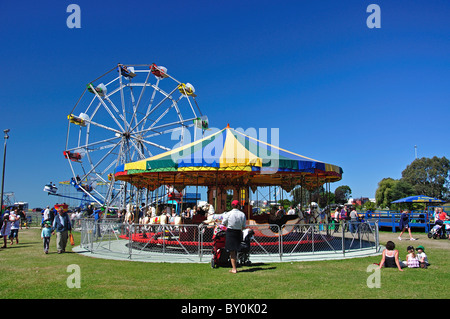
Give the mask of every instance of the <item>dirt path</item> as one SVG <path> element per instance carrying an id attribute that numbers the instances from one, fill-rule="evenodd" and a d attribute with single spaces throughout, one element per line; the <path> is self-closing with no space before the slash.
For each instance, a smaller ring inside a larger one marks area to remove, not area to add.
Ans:
<path id="1" fill-rule="evenodd" d="M 402 236 L 401 242 L 398 238 L 400 232 L 393 233 L 393 232 L 379 232 L 380 245 L 385 245 L 388 240 L 393 241 L 397 245 L 404 247 L 411 245 L 415 247 L 421 245 L 425 247 L 425 249 L 434 249 L 445 250 L 450 251 L 450 239 L 430 239 L 427 237 L 427 233 L 412 233 L 413 237 L 417 239 L 416 241 L 409 241 L 409 234 L 405 232 Z"/>

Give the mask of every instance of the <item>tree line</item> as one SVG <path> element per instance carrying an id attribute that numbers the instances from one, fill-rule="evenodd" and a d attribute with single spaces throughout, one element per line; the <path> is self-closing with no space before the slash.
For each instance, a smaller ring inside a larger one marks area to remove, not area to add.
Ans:
<path id="1" fill-rule="evenodd" d="M 444 157 L 440 158 L 436 157 L 430 158 L 424 158 L 416 159 L 402 171 L 402 175 L 401 179 L 383 178 L 378 184 L 375 196 L 377 206 L 381 208 L 391 208 L 396 205 L 391 202 L 401 198 L 416 195 L 423 195 L 437 198 L 446 201 L 450 200 L 450 161 Z"/>
<path id="2" fill-rule="evenodd" d="M 391 204 L 391 202 L 405 197 L 416 195 L 423 195 L 438 198 L 446 201 L 450 201 L 450 161 L 445 157 L 440 158 L 436 156 L 432 158 L 422 158 L 416 159 L 403 170 L 401 179 L 395 179 L 390 177 L 384 178 L 379 182 L 375 195 L 376 203 L 368 202 L 364 203 L 364 208 L 370 210 L 377 208 L 399 208 L 399 205 Z M 317 202 L 321 208 L 331 204 L 343 204 L 347 203 L 352 193 L 351 187 L 344 185 L 336 188 L 334 192 L 326 191 L 324 187 L 320 187 L 316 190 L 310 191 L 305 188 L 298 186 L 290 192 L 292 199 L 291 203 L 294 207 L 302 203 L 304 207 L 311 202 Z"/>

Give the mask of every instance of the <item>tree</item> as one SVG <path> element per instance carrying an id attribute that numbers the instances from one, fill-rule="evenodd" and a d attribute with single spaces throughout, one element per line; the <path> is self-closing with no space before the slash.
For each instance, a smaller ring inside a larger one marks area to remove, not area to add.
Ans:
<path id="1" fill-rule="evenodd" d="M 346 185 L 343 185 L 336 188 L 334 193 L 335 195 L 335 202 L 338 204 L 344 204 L 348 202 L 348 198 L 349 199 L 352 192 L 350 187 Z"/>
<path id="2" fill-rule="evenodd" d="M 432 158 L 425 158 L 416 159 L 402 171 L 402 179 L 400 180 L 407 182 L 412 185 L 415 195 L 425 195 L 446 200 L 450 199 L 449 193 L 450 183 L 449 177 L 450 175 L 450 162 L 446 157 L 439 158 L 435 156 Z"/>
<path id="3" fill-rule="evenodd" d="M 376 199 L 376 203 L 379 207 L 384 208 L 386 207 L 391 208 L 392 206 L 391 202 L 401 198 L 407 197 L 413 195 L 414 191 L 412 185 L 405 181 L 392 179 L 393 178 L 385 178 L 379 182 L 377 190 L 375 195 Z"/>
<path id="4" fill-rule="evenodd" d="M 389 207 L 390 207 L 390 203 L 394 200 L 392 196 L 392 189 L 395 183 L 395 180 L 391 178 L 384 178 L 378 183 L 378 187 L 376 191 L 375 197 L 377 206 L 382 208 Z"/>
<path id="5" fill-rule="evenodd" d="M 363 208 L 367 211 L 373 211 L 375 210 L 377 206 L 376 203 L 369 201 L 367 201 L 363 206 Z"/>

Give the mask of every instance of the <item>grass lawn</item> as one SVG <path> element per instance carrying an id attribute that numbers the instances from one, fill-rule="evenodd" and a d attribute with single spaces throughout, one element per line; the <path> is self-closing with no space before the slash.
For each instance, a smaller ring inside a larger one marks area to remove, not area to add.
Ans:
<path id="1" fill-rule="evenodd" d="M 398 233 L 380 232 L 380 240 L 383 245 L 388 240 L 393 240 L 399 249 L 401 258 L 405 259 L 407 245 L 424 245 L 431 265 L 428 269 L 406 269 L 402 272 L 395 269 L 381 269 L 381 288 L 368 288 L 367 279 L 372 273 L 367 272 L 367 266 L 380 261 L 381 256 L 334 261 L 255 264 L 249 267 L 240 268 L 238 274 L 229 274 L 227 268 L 211 269 L 209 264 L 184 264 L 150 263 L 107 260 L 82 256 L 72 252 L 69 244 L 68 253 L 56 254 L 56 237 L 52 237 L 50 253 L 44 255 L 40 235 L 40 229 L 32 228 L 19 231 L 20 243 L 0 249 L 0 298 L 5 299 L 41 299 L 45 298 L 96 299 L 235 299 L 350 299 L 356 298 L 369 299 L 389 298 L 412 299 L 442 299 L 449 298 L 450 270 L 450 240 L 438 240 L 428 239 L 425 233 L 415 233 L 419 240 L 415 242 L 397 240 Z M 69 265 L 79 265 L 81 274 L 81 288 L 67 288 L 67 278 L 73 273 L 67 271 Z M 79 242 L 79 233 L 74 232 L 76 246 Z"/>

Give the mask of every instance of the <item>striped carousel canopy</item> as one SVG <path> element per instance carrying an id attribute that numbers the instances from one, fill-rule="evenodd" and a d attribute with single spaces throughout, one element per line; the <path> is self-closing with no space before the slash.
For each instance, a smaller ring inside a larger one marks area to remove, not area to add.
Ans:
<path id="1" fill-rule="evenodd" d="M 124 164 L 116 168 L 115 180 L 126 181 L 138 187 L 144 187 L 152 189 L 166 184 L 179 185 L 182 189 L 185 185 L 216 186 L 234 185 L 263 186 L 279 185 L 288 191 L 297 185 L 303 185 L 309 188 L 314 188 L 328 182 L 336 182 L 342 178 L 343 170 L 338 166 L 329 164 L 306 157 L 267 143 L 228 127 L 204 138 L 143 160 Z"/>

